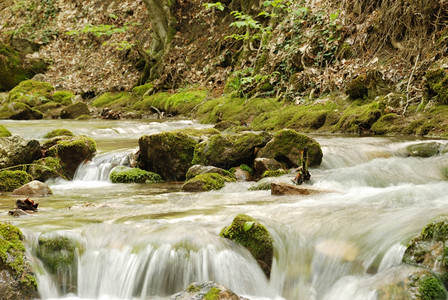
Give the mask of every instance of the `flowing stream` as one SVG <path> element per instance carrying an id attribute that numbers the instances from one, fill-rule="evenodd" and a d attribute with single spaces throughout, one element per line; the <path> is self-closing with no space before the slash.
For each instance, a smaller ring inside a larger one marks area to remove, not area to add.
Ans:
<path id="1" fill-rule="evenodd" d="M 392 269 L 398 269 L 407 243 L 434 217 L 448 213 L 448 183 L 447 179 L 448 154 L 425 158 L 404 156 L 406 146 L 422 141 L 414 139 L 370 137 L 315 136 L 324 151 L 323 165 L 311 171 L 314 186 L 329 192 L 307 196 L 271 196 L 269 191 L 247 191 L 253 182 L 228 183 L 222 190 L 202 193 L 181 192 L 181 183 L 141 184 L 111 184 L 107 177 L 113 167 L 128 163 L 128 154 L 136 151 L 138 138 L 142 135 L 180 128 L 205 126 L 189 121 L 156 122 L 152 121 L 53 121 L 7 121 L 2 123 L 13 133 L 28 138 L 41 139 L 46 132 L 56 128 L 65 128 L 94 138 L 98 145 L 98 154 L 93 160 L 79 168 L 73 181 L 53 180 L 49 184 L 54 193 L 51 197 L 38 199 L 39 212 L 15 219 L 6 214 L 13 208 L 16 199 L 6 194 L 0 195 L 1 221 L 12 222 L 24 231 L 29 252 L 38 275 L 39 291 L 43 299 L 165 299 L 196 281 L 215 281 L 250 299 L 301 299 L 305 300 L 356 299 L 376 299 L 376 292 Z M 221 229 L 240 213 L 249 214 L 265 225 L 274 237 L 275 256 L 270 281 L 266 277 L 246 249 L 218 236 Z M 80 244 L 76 257 L 76 268 L 55 276 L 50 275 L 34 255 L 38 237 L 42 234 L 70 236 Z M 295 176 L 291 173 L 276 180 L 288 182 Z"/>

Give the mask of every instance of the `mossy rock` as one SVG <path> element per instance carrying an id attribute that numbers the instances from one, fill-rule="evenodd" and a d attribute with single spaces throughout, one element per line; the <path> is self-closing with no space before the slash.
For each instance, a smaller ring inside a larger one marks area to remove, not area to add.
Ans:
<path id="1" fill-rule="evenodd" d="M 52 94 L 51 98 L 54 102 L 59 103 L 63 105 L 68 105 L 72 104 L 72 100 L 76 97 L 75 96 L 72 92 L 64 90 L 62 91 L 57 91 Z"/>
<path id="2" fill-rule="evenodd" d="M 249 250 L 260 266 L 268 279 L 270 277 L 271 267 L 274 253 L 273 240 L 267 229 L 264 226 L 248 215 L 240 214 L 235 217 L 231 225 L 222 229 L 220 233 L 221 237 L 227 238 L 240 244 Z"/>
<path id="3" fill-rule="evenodd" d="M 2 125 L 0 125 L 0 137 L 8 137 L 12 136 L 11 132 L 8 129 Z"/>
<path id="4" fill-rule="evenodd" d="M 12 102 L 7 105 L 7 112 L 5 112 L 5 114 L 6 118 L 14 120 L 36 120 L 43 119 L 43 114 L 39 111 L 36 109 L 32 108 L 26 104 L 18 102 Z"/>
<path id="5" fill-rule="evenodd" d="M 56 274 L 64 269 L 70 269 L 75 262 L 76 262 L 75 257 L 76 257 L 75 253 L 78 245 L 73 239 L 63 236 L 40 236 L 38 241 L 37 255 L 51 274 Z"/>
<path id="6" fill-rule="evenodd" d="M 43 60 L 37 59 L 26 59 L 26 53 L 22 53 L 14 49 L 10 46 L 0 42 L 0 91 L 4 91 L 11 90 L 20 83 L 28 79 L 32 78 L 35 74 L 43 72 L 47 69 L 47 65 Z"/>
<path id="7" fill-rule="evenodd" d="M 164 110 L 166 101 L 171 95 L 170 93 L 162 92 L 161 93 L 157 93 L 152 95 L 146 96 L 143 97 L 143 99 L 133 104 L 132 108 L 135 110 L 141 110 L 146 111 L 150 110 L 151 107 L 154 107 L 158 109 L 163 111 Z"/>
<path id="8" fill-rule="evenodd" d="M 89 115 L 82 115 L 78 117 L 74 120 L 89 120 L 93 118 Z"/>
<path id="9" fill-rule="evenodd" d="M 347 85 L 345 91 L 345 92 L 350 98 L 354 100 L 357 99 L 362 99 L 368 95 L 368 90 L 365 76 L 358 76 L 350 81 Z"/>
<path id="10" fill-rule="evenodd" d="M 233 177 L 229 177 L 223 176 L 217 173 L 207 173 L 205 174 L 201 174 L 194 177 L 183 184 L 182 190 L 190 192 L 200 192 L 214 190 L 218 190 L 224 187 L 226 182 L 233 182 L 237 180 Z"/>
<path id="11" fill-rule="evenodd" d="M 248 165 L 252 165 L 255 158 L 256 150 L 266 145 L 272 137 L 272 135 L 265 132 L 259 133 L 247 132 L 247 133 L 232 135 L 226 135 L 220 134 L 212 136 L 207 140 L 198 144 L 194 150 L 193 164 L 210 165 L 226 169 L 244 164 Z"/>
<path id="12" fill-rule="evenodd" d="M 253 185 L 247 190 L 251 191 L 269 190 L 271 190 L 271 182 L 273 181 L 269 180 L 273 177 L 267 177 L 259 181 Z"/>
<path id="13" fill-rule="evenodd" d="M 369 131 L 374 123 L 378 121 L 382 115 L 382 111 L 379 106 L 377 102 L 370 103 L 365 105 L 359 105 L 359 102 L 356 102 L 346 109 L 336 125 L 335 124 L 334 129 L 341 132 L 361 134 L 365 131 Z"/>
<path id="14" fill-rule="evenodd" d="M 285 175 L 289 174 L 288 173 L 288 171 L 279 169 L 279 170 L 270 171 L 268 170 L 263 173 L 261 177 L 261 178 L 272 177 L 277 177 Z"/>
<path id="15" fill-rule="evenodd" d="M 447 105 L 448 103 L 448 75 L 447 75 L 439 82 L 433 85 L 433 89 L 437 94 L 437 100 L 440 104 Z"/>
<path id="16" fill-rule="evenodd" d="M 168 298 L 171 300 L 199 299 L 206 300 L 217 300 L 221 299 L 244 300 L 248 300 L 247 298 L 241 297 L 236 294 L 221 284 L 209 281 L 210 282 L 196 282 L 191 284 L 183 291 L 173 295 Z"/>
<path id="17" fill-rule="evenodd" d="M 403 257 L 403 262 L 408 264 L 415 265 L 433 270 L 437 270 L 436 273 L 442 278 L 444 278 L 444 285 L 448 287 L 448 247 L 446 246 L 448 241 L 448 217 L 445 216 L 437 218 L 425 226 L 419 235 L 413 238 L 409 243 Z"/>
<path id="18" fill-rule="evenodd" d="M 371 129 L 374 133 L 379 135 L 392 134 L 400 133 L 402 130 L 403 125 L 400 125 L 400 124 L 402 120 L 404 118 L 399 116 L 395 113 L 390 113 L 380 117 L 371 127 Z"/>
<path id="19" fill-rule="evenodd" d="M 74 135 L 70 130 L 66 129 L 55 129 L 45 134 L 43 137 L 44 138 L 48 139 L 53 138 L 59 136 L 72 136 Z"/>
<path id="20" fill-rule="evenodd" d="M 271 158 L 287 165 L 288 168 L 297 167 L 302 164 L 301 152 L 306 146 L 308 149 L 308 166 L 317 166 L 321 164 L 323 154 L 320 146 L 318 142 L 312 138 L 291 129 L 286 129 L 276 132 L 271 141 L 257 153 L 257 158 Z"/>
<path id="21" fill-rule="evenodd" d="M 186 176 L 186 180 L 192 179 L 193 178 L 198 175 L 202 174 L 213 173 L 217 173 L 223 176 L 231 178 L 236 179 L 233 173 L 230 172 L 221 168 L 216 167 L 212 166 L 194 165 L 188 169 Z"/>
<path id="22" fill-rule="evenodd" d="M 41 144 L 36 140 L 27 140 L 17 135 L 10 137 L 0 137 L 0 169 L 7 168 L 15 166 L 24 164 L 28 164 L 42 157 Z"/>
<path id="23" fill-rule="evenodd" d="M 411 267 L 411 266 L 402 265 L 391 269 L 385 272 L 382 276 L 383 278 L 382 283 L 389 283 L 380 287 L 376 290 L 377 300 L 402 299 L 439 300 L 446 299 L 447 293 L 441 280 L 429 270 L 422 268 Z"/>
<path id="24" fill-rule="evenodd" d="M 422 143 L 421 143 L 410 145 L 406 148 L 407 151 L 410 156 L 419 157 L 431 157 L 439 154 L 445 150 L 445 145 L 441 143 L 435 142 L 424 142 Z"/>
<path id="25" fill-rule="evenodd" d="M 443 87 L 440 83 L 445 79 L 448 74 L 445 70 L 440 68 L 435 68 L 437 69 L 432 69 L 427 71 L 425 75 L 425 81 L 424 98 L 426 99 L 430 99 L 437 96 L 439 92 L 435 90 L 437 89 L 443 92 Z"/>
<path id="26" fill-rule="evenodd" d="M 189 90 L 178 93 L 171 96 L 167 99 L 163 110 L 176 115 L 179 114 L 189 114 L 195 106 L 199 105 L 203 101 L 207 98 L 207 90 Z"/>
<path id="27" fill-rule="evenodd" d="M 153 183 L 162 182 L 161 176 L 153 172 L 149 172 L 138 168 L 116 167 L 110 174 L 110 179 L 112 183 Z"/>
<path id="28" fill-rule="evenodd" d="M 45 157 L 35 161 L 28 167 L 27 172 L 34 180 L 38 180 L 44 182 L 47 180 L 52 178 L 65 177 L 63 168 L 60 159 L 56 157 Z"/>
<path id="29" fill-rule="evenodd" d="M 60 115 L 61 119 L 75 119 L 82 115 L 90 115 L 90 111 L 86 103 L 82 102 L 78 102 L 74 103 L 66 107 L 62 110 Z"/>
<path id="30" fill-rule="evenodd" d="M 192 164 L 194 149 L 197 143 L 197 139 L 181 131 L 166 132 L 150 135 L 145 135 L 139 138 L 139 142 L 140 154 L 139 167 L 144 170 L 151 171 L 161 175 L 164 180 L 185 180 L 186 173 Z"/>
<path id="31" fill-rule="evenodd" d="M 24 171 L 15 171 L 3 170 L 5 171 L 0 171 L 0 192 L 11 192 L 16 189 L 31 181 L 32 180 L 31 176 Z"/>
<path id="32" fill-rule="evenodd" d="M 46 155 L 60 159 L 64 174 L 68 179 L 72 179 L 76 170 L 81 163 L 93 157 L 96 151 L 96 144 L 94 140 L 85 136 L 75 136 L 71 137 L 65 136 L 63 137 L 56 137 L 46 142 L 42 147 L 45 151 Z"/>
<path id="33" fill-rule="evenodd" d="M 10 91 L 8 98 L 8 102 L 16 102 L 23 103 L 31 107 L 37 106 L 51 101 L 51 96 L 54 90 L 54 87 L 48 83 L 31 80 L 22 81 L 22 82 Z"/>
<path id="34" fill-rule="evenodd" d="M 25 300 L 38 299 L 37 284 L 36 279 L 29 266 L 26 256 L 26 251 L 23 242 L 23 236 L 21 231 L 16 227 L 9 224 L 0 224 L 0 254 L 2 279 L 0 283 L 0 295 L 2 295 L 2 299 L 9 300 L 14 300 L 18 299 Z"/>

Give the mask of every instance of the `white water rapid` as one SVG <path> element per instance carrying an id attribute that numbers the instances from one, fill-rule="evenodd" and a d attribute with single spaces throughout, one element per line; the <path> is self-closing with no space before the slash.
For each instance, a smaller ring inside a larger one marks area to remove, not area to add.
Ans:
<path id="1" fill-rule="evenodd" d="M 193 122 L 93 121 L 86 122 L 64 121 L 12 122 L 4 124 L 10 131 L 28 138 L 40 138 L 53 128 L 67 128 L 78 134 L 88 135 L 97 141 L 99 153 L 91 162 L 80 167 L 73 181 L 49 181 L 54 193 L 51 197 L 39 199 L 39 213 L 19 218 L 8 217 L 7 211 L 13 207 L 15 199 L 7 195 L 0 195 L 2 212 L 0 221 L 12 222 L 24 231 L 28 248 L 38 275 L 39 291 L 43 299 L 60 299 L 83 300 L 165 299 L 196 281 L 215 281 L 250 299 L 350 300 L 357 299 L 376 299 L 378 289 L 385 281 L 403 274 L 401 261 L 407 242 L 420 231 L 434 217 L 448 213 L 448 153 L 426 158 L 405 156 L 406 147 L 423 140 L 374 137 L 345 137 L 315 136 L 324 151 L 322 166 L 311 170 L 314 187 L 329 191 L 323 194 L 304 196 L 271 196 L 269 191 L 247 191 L 252 182 L 229 183 L 222 190 L 202 193 L 188 193 L 180 191 L 180 183 L 142 184 L 111 184 L 107 176 L 114 166 L 128 164 L 128 155 L 137 149 L 137 140 L 141 135 L 184 127 L 202 126 Z M 258 265 L 246 249 L 218 236 L 221 229 L 240 213 L 249 214 L 266 226 L 274 238 L 275 256 L 270 280 L 266 279 Z M 39 235 L 60 235 L 69 237 L 78 243 L 74 267 L 55 276 L 45 269 L 35 254 Z M 292 173 L 277 180 L 291 183 Z"/>

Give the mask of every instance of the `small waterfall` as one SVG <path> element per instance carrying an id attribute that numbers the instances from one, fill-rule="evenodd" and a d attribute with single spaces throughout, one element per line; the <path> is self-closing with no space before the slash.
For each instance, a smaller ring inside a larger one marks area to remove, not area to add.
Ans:
<path id="1" fill-rule="evenodd" d="M 80 165 L 76 171 L 74 177 L 74 181 L 109 181 L 109 176 L 111 172 L 115 167 L 120 166 L 130 166 L 130 160 L 133 154 L 128 151 L 125 152 L 121 151 L 119 152 L 111 153 L 107 153 L 95 156 L 92 160 L 87 162 Z"/>

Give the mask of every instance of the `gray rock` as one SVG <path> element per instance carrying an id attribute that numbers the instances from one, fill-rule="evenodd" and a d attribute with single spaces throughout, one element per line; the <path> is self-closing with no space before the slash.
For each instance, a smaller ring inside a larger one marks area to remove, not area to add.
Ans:
<path id="1" fill-rule="evenodd" d="M 203 282 L 193 283 L 189 286 L 183 291 L 171 296 L 168 300 L 198 300 L 209 299 L 232 300 L 247 300 L 249 299 L 239 296 L 221 284 L 209 281 L 210 282 Z"/>
<path id="2" fill-rule="evenodd" d="M 44 197 L 53 194 L 52 190 L 50 189 L 48 185 L 40 181 L 36 180 L 35 180 L 28 183 L 13 191 L 12 194 L 14 196 L 18 195 L 32 197 L 32 196 L 36 197 Z"/>
<path id="3" fill-rule="evenodd" d="M 60 114 L 61 119 L 75 119 L 83 115 L 90 115 L 90 111 L 86 103 L 82 102 L 77 102 L 75 103 L 70 105 L 65 108 L 61 111 L 61 116 Z"/>
<path id="4" fill-rule="evenodd" d="M 26 140 L 19 136 L 0 138 L 0 169 L 22 164 L 28 164 L 40 158 L 42 155 L 40 144 L 37 140 Z"/>
<path id="5" fill-rule="evenodd" d="M 265 171 L 273 171 L 284 168 L 283 167 L 283 165 L 279 162 L 272 158 L 269 158 L 259 157 L 254 160 L 254 173 L 256 177 L 260 178 Z"/>

